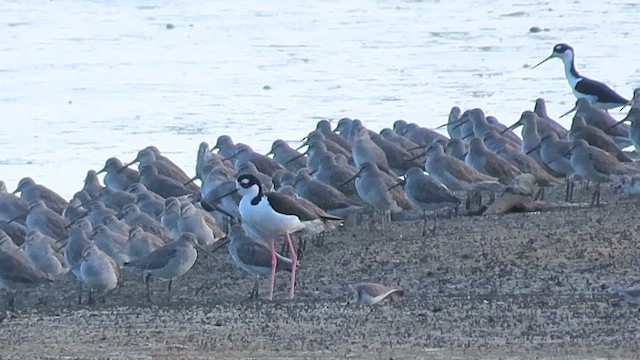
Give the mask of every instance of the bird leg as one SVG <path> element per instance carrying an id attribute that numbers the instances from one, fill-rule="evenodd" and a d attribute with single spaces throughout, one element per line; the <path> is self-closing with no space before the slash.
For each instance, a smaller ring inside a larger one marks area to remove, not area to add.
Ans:
<path id="1" fill-rule="evenodd" d="M 259 286 L 259 275 L 256 275 L 253 289 L 250 295 L 250 300 L 254 301 L 256 300 L 258 296 Z"/>
<path id="2" fill-rule="evenodd" d="M 88 305 L 92 305 L 94 302 L 93 293 L 93 289 L 89 288 L 89 298 L 87 303 Z"/>
<path id="3" fill-rule="evenodd" d="M 435 235 L 437 224 L 437 211 L 434 211 L 434 225 L 431 231 L 433 236 L 434 235 Z"/>
<path id="4" fill-rule="evenodd" d="M 289 234 L 286 231 L 285 235 L 287 240 L 287 243 L 290 249 L 290 257 L 292 261 L 291 279 L 290 286 L 290 299 L 294 299 L 295 284 L 295 280 L 297 264 L 297 257 L 295 249 L 294 249 L 292 241 Z"/>
<path id="5" fill-rule="evenodd" d="M 168 289 L 168 301 L 170 304 L 171 300 L 171 293 L 172 279 L 169 280 Z"/>
<path id="6" fill-rule="evenodd" d="M 275 279 L 277 263 L 277 261 L 275 249 L 275 243 L 273 238 L 269 239 L 270 244 L 272 259 L 271 258 L 271 263 L 272 269 L 271 267 L 270 287 L 270 291 L 269 295 L 268 300 L 272 300 L 274 291 Z"/>
<path id="7" fill-rule="evenodd" d="M 151 274 L 147 274 L 145 278 L 146 288 L 147 289 L 146 296 L 148 302 L 152 302 L 150 290 L 150 286 Z"/>
<path id="8" fill-rule="evenodd" d="M 78 304 L 81 305 L 82 303 L 82 282 L 79 278 L 78 281 L 78 285 L 79 283 L 78 292 Z"/>
<path id="9" fill-rule="evenodd" d="M 426 230 L 427 218 L 426 211 L 423 211 L 423 223 L 422 236 L 425 236 L 426 234 Z"/>
<path id="10" fill-rule="evenodd" d="M 10 311 L 15 311 L 15 292 L 9 290 L 8 293 L 8 295 L 7 304 Z"/>

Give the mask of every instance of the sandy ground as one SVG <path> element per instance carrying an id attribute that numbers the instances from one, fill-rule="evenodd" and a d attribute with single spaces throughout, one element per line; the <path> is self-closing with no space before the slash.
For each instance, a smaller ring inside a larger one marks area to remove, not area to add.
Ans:
<path id="1" fill-rule="evenodd" d="M 611 292 L 611 288 L 640 286 L 638 200 L 622 199 L 608 191 L 602 194 L 606 203 L 598 208 L 578 205 L 555 207 L 540 213 L 512 214 L 496 217 L 468 216 L 440 219 L 436 236 L 420 236 L 421 222 L 397 221 L 383 228 L 378 224 L 348 225 L 321 240 L 309 241 L 299 270 L 296 300 L 287 300 L 288 274 L 278 274 L 276 300 L 251 302 L 247 298 L 254 280 L 232 264 L 225 250 L 216 253 L 214 258 L 200 257 L 192 270 L 173 284 L 175 292 L 171 303 L 167 303 L 166 282 L 154 282 L 155 304 L 144 301 L 144 286 L 139 277 L 128 273 L 123 286 L 107 297 L 105 304 L 77 305 L 76 282 L 69 276 L 59 283 L 17 294 L 17 311 L 0 313 L 0 358 L 112 358 L 116 359 L 177 358 L 385 358 L 473 359 L 485 358 L 636 358 L 640 346 L 638 309 Z M 399 301 L 373 306 L 346 305 L 353 284 L 369 280 L 406 289 L 406 295 Z M 560 187 L 546 196 L 553 199 L 563 195 Z M 576 189 L 579 201 L 587 201 L 588 193 Z M 268 284 L 265 278 L 260 288 L 265 292 Z"/>

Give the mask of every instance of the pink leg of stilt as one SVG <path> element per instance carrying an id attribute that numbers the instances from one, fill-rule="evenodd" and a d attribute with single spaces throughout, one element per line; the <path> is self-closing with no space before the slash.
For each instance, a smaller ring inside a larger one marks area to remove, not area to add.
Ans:
<path id="1" fill-rule="evenodd" d="M 289 234 L 285 233 L 286 238 L 287 242 L 290 252 L 290 257 L 292 261 L 291 281 L 290 286 L 290 299 L 294 299 L 295 285 L 295 280 L 297 264 L 297 255 L 293 246 L 293 244 Z"/>
<path id="2" fill-rule="evenodd" d="M 271 250 L 272 259 L 271 260 L 272 270 L 271 268 L 270 287 L 270 291 L 268 299 L 271 300 L 273 299 L 275 280 L 277 261 L 275 248 L 274 239 L 270 237 L 269 241 Z"/>

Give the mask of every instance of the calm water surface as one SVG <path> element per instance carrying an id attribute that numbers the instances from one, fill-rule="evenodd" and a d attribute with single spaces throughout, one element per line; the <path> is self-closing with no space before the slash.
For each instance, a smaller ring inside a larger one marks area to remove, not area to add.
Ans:
<path id="1" fill-rule="evenodd" d="M 99 169 L 110 155 L 131 161 L 138 149 L 153 143 L 192 174 L 198 144 L 202 141 L 213 143 L 223 133 L 265 152 L 275 138 L 300 139 L 321 119 L 358 118 L 377 131 L 401 118 L 433 128 L 445 121 L 451 106 L 480 107 L 507 124 L 516 121 L 523 110 L 531 109 L 537 96 L 547 98 L 551 114 L 556 116 L 572 107 L 574 100 L 558 59 L 533 70 L 528 68 L 549 55 L 555 42 L 567 42 L 576 48 L 578 69 L 584 74 L 606 82 L 627 98 L 640 83 L 640 39 L 637 28 L 640 6 L 632 2 L 581 1 L 563 2 L 518 1 L 506 6 L 497 1 L 270 1 L 240 2 L 220 1 L 144 2 L 106 1 L 4 2 L 0 14 L 0 100 L 2 132 L 0 139 L 0 177 L 13 190 L 21 177 L 30 176 L 69 197 L 81 187 L 87 169 Z M 542 32 L 529 32 L 536 25 Z"/>

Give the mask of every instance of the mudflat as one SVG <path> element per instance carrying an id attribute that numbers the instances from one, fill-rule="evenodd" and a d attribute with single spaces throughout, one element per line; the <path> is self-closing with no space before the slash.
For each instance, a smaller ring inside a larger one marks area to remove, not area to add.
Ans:
<path id="1" fill-rule="evenodd" d="M 17 311 L 0 313 L 0 358 L 111 358 L 115 359 L 302 358 L 484 359 L 503 358 L 637 358 L 640 345 L 640 313 L 637 305 L 627 303 L 612 289 L 640 287 L 638 199 L 624 198 L 603 190 L 603 206 L 595 207 L 577 204 L 549 206 L 542 212 L 486 216 L 440 217 L 435 235 L 421 236 L 422 221 L 396 221 L 384 225 L 365 219 L 361 224 L 348 224 L 320 239 L 308 240 L 299 270 L 295 301 L 288 300 L 288 273 L 278 273 L 275 300 L 248 301 L 254 278 L 233 265 L 225 248 L 212 257 L 200 256 L 191 271 L 174 282 L 171 303 L 167 300 L 166 282 L 156 281 L 152 285 L 154 303 L 145 301 L 145 286 L 140 276 L 126 272 L 122 286 L 107 296 L 105 302 L 87 306 L 77 304 L 77 284 L 70 274 L 49 286 L 19 292 L 16 298 Z M 375 282 L 403 288 L 406 293 L 400 301 L 368 306 L 348 304 L 353 285 L 362 282 Z M 564 190 L 560 187 L 547 192 L 547 199 L 561 198 Z M 588 201 L 588 192 L 576 189 L 577 201 Z M 261 298 L 268 290 L 268 279 L 261 280 Z"/>

